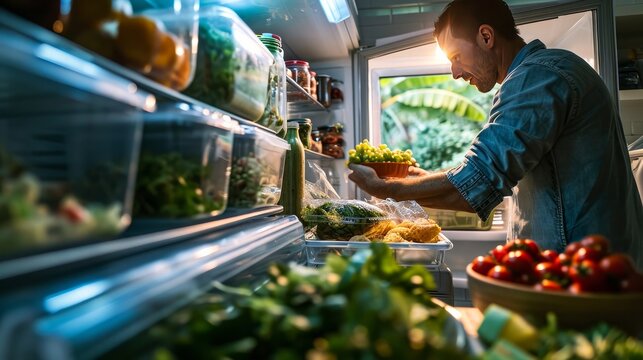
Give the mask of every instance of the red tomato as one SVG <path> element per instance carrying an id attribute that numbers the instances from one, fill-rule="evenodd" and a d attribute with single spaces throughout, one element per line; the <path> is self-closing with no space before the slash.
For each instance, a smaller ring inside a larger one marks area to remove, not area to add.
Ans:
<path id="1" fill-rule="evenodd" d="M 478 273 L 485 275 L 489 272 L 489 270 L 495 266 L 496 264 L 493 259 L 489 256 L 477 256 L 472 262 L 472 270 Z"/>
<path id="2" fill-rule="evenodd" d="M 600 259 L 609 253 L 609 241 L 606 237 L 596 234 L 592 234 L 594 235 L 589 235 L 580 240 L 580 243 L 583 248 L 591 249 L 597 253 Z"/>
<path id="3" fill-rule="evenodd" d="M 626 278 L 622 279 L 620 282 L 620 290 L 627 292 L 643 292 L 643 275 L 635 272 L 631 274 Z"/>
<path id="4" fill-rule="evenodd" d="M 558 280 L 563 279 L 564 275 L 562 271 L 561 266 L 551 262 L 541 262 L 536 265 L 535 269 L 535 273 L 539 281 L 540 280 Z"/>
<path id="5" fill-rule="evenodd" d="M 518 274 L 514 276 L 514 282 L 521 284 L 528 285 L 532 285 L 538 282 L 538 278 L 534 272 L 528 272 L 526 273 Z"/>
<path id="6" fill-rule="evenodd" d="M 614 253 L 607 256 L 602 259 L 599 264 L 600 268 L 604 271 L 607 276 L 613 279 L 623 279 L 627 277 L 636 271 L 633 263 L 631 258 L 627 254 L 621 253 Z"/>
<path id="7" fill-rule="evenodd" d="M 536 261 L 540 261 L 541 259 L 541 250 L 537 243 L 533 240 L 529 239 L 525 239 L 527 240 L 524 240 L 525 247 L 530 256 Z"/>
<path id="8" fill-rule="evenodd" d="M 491 255 L 495 260 L 499 264 L 507 253 L 507 251 L 503 245 L 497 245 L 495 248 L 490 251 Z"/>
<path id="9" fill-rule="evenodd" d="M 516 274 L 520 274 L 531 273 L 534 267 L 534 262 L 531 256 L 525 251 L 519 250 L 511 251 L 502 259 L 502 265 L 506 266 L 512 273 Z"/>
<path id="10" fill-rule="evenodd" d="M 572 263 L 574 264 L 582 262 L 584 260 L 591 260 L 595 262 L 599 262 L 603 256 L 600 252 L 590 247 L 582 247 L 572 256 Z"/>
<path id="11" fill-rule="evenodd" d="M 490 270 L 489 271 L 487 275 L 489 277 L 497 280 L 513 282 L 513 278 L 512 274 L 505 266 L 501 265 L 496 265 Z"/>
<path id="12" fill-rule="evenodd" d="M 548 249 L 541 252 L 541 259 L 542 257 L 543 261 L 550 262 L 554 262 L 558 256 L 558 253 L 554 250 Z"/>
<path id="13" fill-rule="evenodd" d="M 564 253 L 571 257 L 575 254 L 577 250 L 581 248 L 581 246 L 580 242 L 572 242 L 565 247 Z"/>
<path id="14" fill-rule="evenodd" d="M 516 239 L 510 241 L 505 245 L 505 249 L 507 253 L 512 251 L 521 250 L 526 252 L 533 258 L 531 259 L 540 260 L 540 249 L 536 242 L 530 239 Z"/>
<path id="15" fill-rule="evenodd" d="M 537 290 L 556 291 L 560 291 L 564 290 L 563 286 L 559 283 L 553 280 L 547 279 L 543 279 L 533 287 Z"/>
<path id="16" fill-rule="evenodd" d="M 570 256 L 565 253 L 562 253 L 558 255 L 558 256 L 554 262 L 554 263 L 558 265 L 562 268 L 567 267 L 570 265 L 571 265 L 572 260 L 571 256 Z"/>
<path id="17" fill-rule="evenodd" d="M 605 291 L 608 289 L 607 278 L 596 262 L 589 260 L 583 260 L 582 262 L 572 265 L 569 270 L 569 276 L 574 283 L 579 283 L 583 291 L 590 291 L 594 292 Z"/>
<path id="18" fill-rule="evenodd" d="M 579 294 L 583 292 L 583 290 L 580 284 L 578 283 L 572 283 L 568 288 L 567 290 L 571 293 L 575 294 Z"/>

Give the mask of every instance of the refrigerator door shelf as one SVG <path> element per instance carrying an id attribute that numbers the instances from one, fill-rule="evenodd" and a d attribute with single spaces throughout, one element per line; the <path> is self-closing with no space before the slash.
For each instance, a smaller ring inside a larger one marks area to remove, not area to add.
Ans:
<path id="1" fill-rule="evenodd" d="M 81 359 L 96 358 L 210 290 L 212 282 L 234 283 L 235 278 L 244 277 L 243 284 L 258 284 L 262 281 L 256 274 L 265 273 L 268 264 L 274 260 L 305 263 L 303 227 L 295 216 L 269 217 L 248 224 L 244 224 L 194 239 L 122 259 L 53 281 L 13 293 L 3 290 L 3 298 L 0 302 L 0 331 L 3 335 L 0 344 L 0 358 L 48 358 L 52 357 Z M 260 270 L 258 264 L 264 264 Z"/>

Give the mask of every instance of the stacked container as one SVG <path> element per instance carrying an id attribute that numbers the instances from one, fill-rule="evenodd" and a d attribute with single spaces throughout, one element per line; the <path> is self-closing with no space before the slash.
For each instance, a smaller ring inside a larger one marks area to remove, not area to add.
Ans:
<path id="1" fill-rule="evenodd" d="M 284 172 L 284 165 L 286 154 L 290 147 L 288 143 L 267 131 L 258 127 L 242 124 L 235 130 L 234 137 L 233 158 L 229 186 L 229 195 L 228 206 L 235 208 L 253 208 L 268 205 L 276 205 L 280 199 Z"/>
<path id="2" fill-rule="evenodd" d="M 251 121 L 256 121 L 260 120 L 268 103 L 268 91 L 270 68 L 274 61 L 273 57 L 267 49 L 261 43 L 247 25 L 230 9 L 218 6 L 208 6 L 201 9 L 199 16 L 199 41 L 196 72 L 192 83 L 184 92 L 188 95 L 218 108 L 229 112 Z"/>
<path id="3" fill-rule="evenodd" d="M 141 136 L 143 110 L 154 110 L 155 97 L 136 90 L 132 83 L 103 70 L 88 62 L 70 55 L 63 56 L 54 48 L 6 30 L 0 30 L 0 85 L 0 165 L 0 258 L 70 243 L 74 241 L 107 238 L 118 234 L 129 225 L 133 190 Z"/>
<path id="4" fill-rule="evenodd" d="M 228 182 L 232 152 L 233 130 L 238 124 L 228 116 L 198 109 L 185 104 L 178 104 L 164 107 L 153 113 L 146 116 L 138 171 L 133 214 L 135 219 L 148 218 L 182 219 L 210 217 L 222 213 L 226 207 L 228 195 Z"/>

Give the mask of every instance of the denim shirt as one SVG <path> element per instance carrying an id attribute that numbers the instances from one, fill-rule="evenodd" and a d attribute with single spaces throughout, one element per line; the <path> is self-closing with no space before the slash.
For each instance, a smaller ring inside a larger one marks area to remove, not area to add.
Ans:
<path id="1" fill-rule="evenodd" d="M 568 243 L 579 240 L 589 234 L 603 234 L 611 240 L 612 250 L 628 252 L 641 268 L 643 227 L 643 210 L 631 169 L 622 126 L 610 94 L 596 71 L 582 59 L 569 51 L 557 49 L 546 49 L 542 42 L 535 40 L 523 47 L 512 62 L 505 80 L 495 95 L 488 122 L 474 140 L 462 164 L 447 172 L 447 177 L 481 218 L 485 219 L 504 196 L 512 195 L 514 204 L 513 225 L 508 235 L 513 238 L 532 238 L 545 248 L 561 251 Z"/>

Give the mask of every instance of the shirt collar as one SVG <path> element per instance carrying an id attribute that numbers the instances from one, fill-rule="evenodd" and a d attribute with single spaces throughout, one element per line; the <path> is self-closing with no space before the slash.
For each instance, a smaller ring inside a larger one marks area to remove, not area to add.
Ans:
<path id="1" fill-rule="evenodd" d="M 519 51 L 514 59 L 511 64 L 507 72 L 509 74 L 517 67 L 522 63 L 527 56 L 538 50 L 545 49 L 545 45 L 539 40 L 537 39 L 532 41 L 527 44 Z"/>

